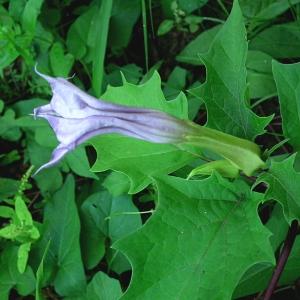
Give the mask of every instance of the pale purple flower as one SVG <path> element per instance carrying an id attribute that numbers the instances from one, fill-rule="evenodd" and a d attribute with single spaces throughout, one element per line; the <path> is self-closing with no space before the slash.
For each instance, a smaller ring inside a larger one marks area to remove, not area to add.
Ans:
<path id="1" fill-rule="evenodd" d="M 90 138 L 101 134 L 116 133 L 135 138 L 155 143 L 179 143 L 183 141 L 190 128 L 187 122 L 176 118 L 162 112 L 151 109 L 146 109 L 114 104 L 97 99 L 87 94 L 64 78 L 54 78 L 43 74 L 37 71 L 35 72 L 48 81 L 52 89 L 53 96 L 49 104 L 34 109 L 34 117 L 40 117 L 46 119 L 53 129 L 59 142 L 58 146 L 53 152 L 50 161 L 39 168 L 35 174 L 45 168 L 52 166 L 60 161 L 66 153 L 72 150 L 77 146 Z"/>

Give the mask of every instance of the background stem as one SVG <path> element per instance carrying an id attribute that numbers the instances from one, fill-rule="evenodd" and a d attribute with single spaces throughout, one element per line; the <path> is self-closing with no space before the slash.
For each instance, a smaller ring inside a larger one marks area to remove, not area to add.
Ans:
<path id="1" fill-rule="evenodd" d="M 267 288 L 263 300 L 267 300 L 271 299 L 271 297 L 276 287 L 281 275 L 286 263 L 289 256 L 296 237 L 298 230 L 298 221 L 294 220 L 291 225 L 288 231 L 286 238 L 284 242 L 284 245 L 278 259 L 276 267 L 274 271 L 271 279 Z"/>

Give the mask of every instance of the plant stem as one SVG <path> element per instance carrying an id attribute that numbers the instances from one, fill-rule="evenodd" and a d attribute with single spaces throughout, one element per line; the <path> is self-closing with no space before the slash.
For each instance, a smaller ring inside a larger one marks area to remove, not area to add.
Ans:
<path id="1" fill-rule="evenodd" d="M 271 297 L 276 287 L 282 272 L 284 268 L 291 251 L 293 245 L 298 231 L 298 221 L 294 220 L 291 225 L 288 231 L 286 238 L 284 242 L 284 245 L 278 259 L 277 264 L 274 271 L 271 279 L 267 288 L 263 300 L 267 300 L 271 299 Z"/>

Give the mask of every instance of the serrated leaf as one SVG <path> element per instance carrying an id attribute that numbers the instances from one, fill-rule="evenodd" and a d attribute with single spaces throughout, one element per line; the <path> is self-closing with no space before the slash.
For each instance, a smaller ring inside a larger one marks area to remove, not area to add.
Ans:
<path id="1" fill-rule="evenodd" d="M 299 85 L 300 73 L 300 63 L 292 64 L 283 64 L 273 61 L 273 70 L 274 78 L 276 83 L 279 96 L 280 108 L 281 115 L 282 119 L 282 126 L 285 137 L 289 139 L 289 143 L 293 146 L 296 151 L 300 149 L 300 116 L 298 112 L 300 104 L 300 89 Z"/>
<path id="2" fill-rule="evenodd" d="M 90 142 L 97 151 L 97 159 L 91 171 L 104 171 L 110 169 L 124 173 L 129 177 L 131 184 L 129 193 L 135 193 L 145 188 L 151 182 L 150 177 L 156 174 L 166 174 L 175 171 L 194 159 L 193 155 L 180 150 L 173 145 L 165 144 L 155 144 L 127 137 L 116 135 L 104 135 L 92 139 Z M 156 109 L 170 114 L 182 119 L 187 119 L 187 104 L 185 96 L 181 94 L 175 99 L 171 101 L 166 101 L 161 89 L 161 81 L 159 75 L 155 72 L 151 79 L 147 83 L 137 86 L 126 82 L 120 87 L 109 87 L 106 92 L 101 98 L 111 102 L 126 105 Z M 149 126 L 155 126 L 155 124 L 149 124 Z"/>
<path id="3" fill-rule="evenodd" d="M 274 267 L 269 264 L 264 263 L 262 264 L 256 264 L 249 269 L 243 276 L 238 285 L 234 293 L 234 299 L 253 294 L 257 292 L 265 290 L 270 279 L 271 278 Z M 289 227 L 283 215 L 283 212 L 281 207 L 278 203 L 273 210 L 270 218 L 265 225 L 272 233 L 270 240 L 274 253 L 284 240 Z M 284 280 L 281 276 L 280 285 L 284 284 L 291 283 L 286 280 L 287 277 L 291 278 L 291 270 L 287 270 L 285 266 L 282 276 L 286 278 L 285 279 Z M 295 245 L 291 254 L 290 258 L 295 255 L 299 251 L 294 249 Z M 287 263 L 290 265 L 290 262 Z"/>
<path id="4" fill-rule="evenodd" d="M 118 242 L 114 246 L 123 252 L 131 261 L 133 268 L 133 277 L 129 288 L 121 299 L 158 299 L 179 299 L 183 300 L 204 299 L 230 299 L 236 285 L 243 274 L 249 267 L 258 262 L 274 263 L 273 253 L 268 238 L 270 234 L 262 225 L 257 212 L 257 207 L 262 197 L 251 191 L 247 185 L 240 181 L 230 182 L 218 176 L 212 176 L 207 179 L 199 181 L 188 181 L 178 178 L 165 176 L 156 180 L 158 189 L 159 201 L 157 208 L 154 214 L 142 228 L 134 234 Z"/>
<path id="5" fill-rule="evenodd" d="M 269 170 L 258 177 L 257 183 L 264 182 L 269 185 L 265 195 L 265 199 L 269 200 L 273 199 L 277 201 L 282 205 L 285 217 L 288 223 L 290 223 L 295 219 L 300 220 L 300 192 L 299 188 L 300 184 L 300 173 L 297 173 L 294 168 L 294 163 L 296 155 L 293 155 L 288 158 L 282 161 L 278 162 L 272 161 L 271 166 Z"/>
<path id="6" fill-rule="evenodd" d="M 200 87 L 202 90 L 202 97 L 206 105 L 208 113 L 208 119 L 207 126 L 228 133 L 244 138 L 253 139 L 258 135 L 263 133 L 265 127 L 270 121 L 270 117 L 259 117 L 250 110 L 245 100 L 246 86 L 246 67 L 247 47 L 246 32 L 241 11 L 238 4 L 238 1 L 234 1 L 233 7 L 230 15 L 226 22 L 215 38 L 208 53 L 201 55 L 207 70 L 207 78 L 205 83 Z"/>
<path id="7" fill-rule="evenodd" d="M 49 249 L 49 255 L 45 256 L 44 269 L 45 279 L 49 280 L 52 276 L 55 289 L 60 295 L 67 296 L 78 296 L 85 291 L 86 285 L 84 271 L 81 256 L 79 240 L 80 228 L 80 223 L 74 196 L 75 183 L 72 176 L 68 176 L 64 184 L 61 189 L 57 191 L 47 203 L 45 207 L 43 231 L 42 240 L 36 245 L 35 249 L 32 249 L 33 257 L 40 263 L 49 240 L 52 240 Z"/>
<path id="8" fill-rule="evenodd" d="M 261 291 L 266 288 L 272 276 L 274 269 L 271 265 L 263 265 L 259 265 L 249 273 L 247 278 L 243 281 L 241 283 L 235 293 L 236 297 L 240 297 L 252 294 Z M 294 285 L 299 278 L 300 268 L 300 261 L 299 257 L 300 247 L 300 239 L 298 236 L 293 246 L 292 250 L 279 281 L 278 287 L 283 287 L 289 285 Z"/>

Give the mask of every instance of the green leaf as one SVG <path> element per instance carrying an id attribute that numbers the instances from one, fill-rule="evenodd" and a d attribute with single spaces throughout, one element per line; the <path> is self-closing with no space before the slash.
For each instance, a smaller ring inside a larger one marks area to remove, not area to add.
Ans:
<path id="1" fill-rule="evenodd" d="M 243 273 L 252 265 L 259 262 L 274 263 L 274 259 L 271 246 L 268 240 L 270 234 L 261 223 L 257 211 L 257 207 L 262 197 L 255 193 L 242 181 L 231 182 L 214 175 L 207 179 L 199 181 L 188 181 L 174 177 L 162 177 L 156 180 L 158 188 L 159 202 L 155 213 L 141 229 L 135 233 L 118 242 L 114 246 L 123 252 L 131 261 L 133 268 L 133 277 L 129 288 L 121 299 L 180 299 L 184 300 L 203 299 L 231 299 L 234 289 Z"/>
<path id="2" fill-rule="evenodd" d="M 216 171 L 222 175 L 222 176 L 230 178 L 235 178 L 237 177 L 239 173 L 239 169 L 237 168 L 231 163 L 227 160 L 216 160 L 218 161 L 214 161 L 207 163 L 205 163 L 197 167 L 190 172 L 187 179 L 188 179 L 197 175 L 210 175 L 215 171 Z"/>
<path id="3" fill-rule="evenodd" d="M 130 187 L 130 184 L 128 176 L 120 172 L 113 172 L 107 176 L 104 180 L 102 184 L 113 196 L 119 196 L 119 195 L 127 193 Z"/>
<path id="4" fill-rule="evenodd" d="M 95 5 L 91 4 L 88 9 L 77 18 L 70 27 L 67 36 L 66 42 L 69 52 L 73 54 L 77 59 L 82 59 L 87 54 L 88 50 L 87 40 L 89 33 L 91 23 L 97 11 Z"/>
<path id="5" fill-rule="evenodd" d="M 21 133 L 19 128 L 17 127 L 17 123 L 15 117 L 15 112 L 11 109 L 7 109 L 4 114 L 4 115 L 0 117 L 0 136 L 4 139 L 6 139 L 12 141 L 16 141 L 21 137 Z"/>
<path id="6" fill-rule="evenodd" d="M 127 47 L 131 37 L 133 28 L 141 13 L 141 9 L 140 0 L 114 0 L 111 14 L 109 30 L 108 39 L 108 45 L 112 48 L 113 52 L 116 52 L 123 48 Z"/>
<path id="7" fill-rule="evenodd" d="M 110 242 L 112 243 L 135 231 L 141 227 L 141 219 L 137 209 L 133 204 L 130 197 L 125 195 L 114 197 L 106 191 L 102 191 L 92 195 L 85 200 L 81 208 L 82 225 L 84 234 L 82 234 L 81 239 L 84 260 L 85 264 L 88 269 L 95 267 L 99 262 L 103 256 L 105 251 L 105 240 L 109 238 Z M 130 266 L 122 254 L 118 253 L 114 250 L 109 250 L 109 257 L 113 257 L 114 259 L 109 258 L 109 262 L 110 268 L 119 273 L 130 269 Z"/>
<path id="8" fill-rule="evenodd" d="M 115 300 L 119 299 L 122 294 L 121 288 L 119 282 L 116 280 L 109 277 L 105 274 L 101 272 L 97 272 L 99 273 L 96 273 L 91 282 L 88 286 L 87 291 L 87 300 L 92 299 L 111 300 Z"/>
<path id="9" fill-rule="evenodd" d="M 81 176 L 98 180 L 98 177 L 94 173 L 90 171 L 90 167 L 87 155 L 84 147 L 80 146 L 75 149 L 71 152 L 67 154 L 66 159 L 67 162 L 73 172 L 78 175 Z"/>
<path id="10" fill-rule="evenodd" d="M 9 292 L 12 288 L 16 287 L 19 294 L 24 296 L 28 295 L 34 291 L 35 284 L 35 280 L 34 275 L 31 268 L 27 267 L 24 273 L 20 274 L 17 268 L 17 254 L 18 248 L 13 246 L 8 246 L 1 252 L 0 257 L 0 300 L 9 300 Z"/>
<path id="11" fill-rule="evenodd" d="M 299 21 L 294 22 L 276 25 L 271 26 L 258 34 L 251 40 L 249 45 L 249 49 L 254 50 L 258 50 L 266 53 L 270 55 L 275 58 L 296 58 L 300 57 L 299 51 L 298 50 L 300 46 L 300 34 Z"/>
<path id="12" fill-rule="evenodd" d="M 19 221 L 22 226 L 32 226 L 33 224 L 32 218 L 30 213 L 24 201 L 21 196 L 16 196 L 15 201 L 15 207 L 16 215 Z"/>
<path id="13" fill-rule="evenodd" d="M 176 66 L 172 71 L 168 78 L 168 79 L 164 88 L 163 91 L 167 99 L 172 99 L 176 97 L 183 90 L 184 90 L 186 84 L 187 70 L 180 67 Z"/>
<path id="14" fill-rule="evenodd" d="M 257 98 L 261 98 L 276 94 L 276 87 L 272 72 L 272 57 L 262 52 L 258 51 L 248 51 L 247 59 L 246 63 L 247 71 L 247 82 L 249 90 L 250 99 Z"/>
<path id="15" fill-rule="evenodd" d="M 269 200 L 273 199 L 279 202 L 283 208 L 284 215 L 288 223 L 290 223 L 295 219 L 300 220 L 300 193 L 299 189 L 300 183 L 300 173 L 297 173 L 294 168 L 294 163 L 296 155 L 293 155 L 288 158 L 280 162 L 272 161 L 271 166 L 268 172 L 264 173 L 258 178 L 257 183 L 265 182 L 269 186 L 265 195 L 265 199 Z"/>
<path id="16" fill-rule="evenodd" d="M 104 61 L 106 50 L 107 41 L 109 26 L 109 22 L 111 14 L 112 7 L 113 1 L 111 0 L 101 1 L 101 6 L 97 9 L 97 13 L 94 16 L 91 26 L 90 30 L 89 35 L 91 35 L 95 38 L 93 42 L 95 46 L 93 50 L 93 63 L 92 70 L 93 68 L 92 81 L 92 87 L 96 97 L 98 97 L 101 95 L 104 73 Z"/>
<path id="17" fill-rule="evenodd" d="M 269 264 L 263 263 L 259 264 L 256 264 L 249 269 L 243 276 L 238 285 L 234 293 L 234 299 L 238 298 L 258 292 L 266 289 L 267 285 L 271 278 L 274 267 Z M 278 203 L 273 210 L 270 218 L 265 225 L 272 233 L 270 240 L 274 253 L 281 244 L 285 238 L 289 226 L 284 217 L 281 206 Z M 292 273 L 285 268 L 283 274 L 286 278 L 287 272 Z M 284 283 L 281 279 L 280 284 Z M 295 255 L 295 253 L 290 254 Z M 293 250 L 294 252 L 294 245 Z"/>
<path id="18" fill-rule="evenodd" d="M 50 63 L 53 73 L 54 77 L 68 77 L 70 71 L 73 65 L 74 61 L 74 57 L 71 53 L 64 54 L 64 49 L 62 44 L 58 42 L 55 42 L 51 48 L 49 55 Z"/>
<path id="19" fill-rule="evenodd" d="M 207 78 L 205 83 L 200 87 L 202 90 L 202 96 L 208 112 L 208 119 L 207 126 L 230 134 L 249 139 L 253 139 L 258 135 L 264 133 L 264 128 L 270 121 L 270 117 L 259 117 L 250 110 L 245 100 L 246 84 L 246 65 L 247 49 L 246 32 L 243 21 L 243 17 L 237 1 L 235 1 L 230 15 L 226 22 L 215 38 L 208 53 L 201 56 L 205 64 L 207 71 Z"/>
<path id="20" fill-rule="evenodd" d="M 35 296 L 35 300 L 44 300 L 44 298 L 41 291 L 44 275 L 44 264 L 45 258 L 48 252 L 51 241 L 50 239 L 47 244 L 41 260 L 37 270 L 36 273 L 36 277 Z"/>
<path id="21" fill-rule="evenodd" d="M 97 159 L 91 171 L 104 171 L 110 169 L 124 173 L 130 178 L 130 193 L 135 193 L 145 188 L 151 181 L 150 177 L 156 174 L 166 174 L 175 171 L 194 159 L 194 156 L 180 150 L 173 145 L 165 144 L 156 144 L 143 141 L 118 135 L 104 135 L 92 139 L 90 143 L 93 145 L 97 152 Z M 175 99 L 171 101 L 166 101 L 161 90 L 161 83 L 159 75 L 155 72 L 151 79 L 144 84 L 137 86 L 126 82 L 120 87 L 108 87 L 107 92 L 100 98 L 115 103 L 133 106 L 151 108 L 163 111 L 182 119 L 187 119 L 187 104 L 185 96 L 181 94 Z"/>
<path id="22" fill-rule="evenodd" d="M 29 242 L 21 245 L 18 250 L 18 255 L 17 266 L 18 270 L 21 274 L 24 273 L 27 265 L 28 257 L 31 246 L 31 242 Z"/>
<path id="23" fill-rule="evenodd" d="M 89 300 L 93 299 L 106 300 L 117 300 L 121 297 L 122 293 L 121 289 L 120 284 L 116 279 L 111 278 L 104 273 L 103 272 L 99 272 L 94 275 L 94 276 L 91 282 L 88 284 L 86 296 L 78 297 L 70 299 L 65 299 L 68 300 Z"/>
<path id="24" fill-rule="evenodd" d="M 4 198 L 15 195 L 17 193 L 19 185 L 19 182 L 20 181 L 9 178 L 0 178 L 0 196 L 1 200 Z"/>
<path id="25" fill-rule="evenodd" d="M 290 8 L 291 6 L 300 2 L 299 0 L 275 0 L 277 1 L 271 0 L 262 0 L 258 1 L 248 0 L 239 0 L 240 5 L 244 15 L 246 18 L 253 19 L 252 21 L 260 23 L 273 18 L 281 14 Z"/>
<path id="26" fill-rule="evenodd" d="M 298 112 L 300 103 L 300 89 L 299 85 L 300 73 L 300 63 L 292 64 L 283 64 L 273 61 L 273 70 L 274 78 L 276 83 L 279 96 L 280 108 L 281 115 L 282 119 L 282 124 L 283 132 L 286 138 L 289 138 L 289 143 L 294 147 L 295 151 L 300 150 L 300 116 Z"/>
<path id="27" fill-rule="evenodd" d="M 38 16 L 40 12 L 40 9 L 43 3 L 43 0 L 28 0 L 25 6 L 22 16 L 22 25 L 24 29 L 25 30 L 29 32 L 32 36 L 35 34 L 35 29 Z"/>
<path id="28" fill-rule="evenodd" d="M 167 34 L 170 30 L 171 31 L 174 26 L 174 20 L 166 19 L 162 21 L 159 26 L 157 31 L 157 35 L 160 36 Z"/>
<path id="29" fill-rule="evenodd" d="M 191 64 L 196 65 L 203 65 L 202 59 L 201 58 L 204 53 L 208 52 L 209 49 L 214 39 L 219 31 L 220 31 L 222 27 L 223 26 L 219 25 L 211 28 L 202 32 L 184 48 L 176 58 L 177 61 Z"/>
<path id="30" fill-rule="evenodd" d="M 42 240 L 32 249 L 33 255 L 39 264 L 42 259 L 45 249 L 49 240 L 52 240 L 49 249 L 49 255 L 46 256 L 44 264 L 45 280 L 52 278 L 55 289 L 61 296 L 77 296 L 81 294 L 85 291 L 86 285 L 84 271 L 81 256 L 79 240 L 80 228 L 79 218 L 76 205 L 74 192 L 75 186 L 74 180 L 72 176 L 68 176 L 62 188 L 54 194 L 52 198 L 47 203 L 45 207 Z"/>

